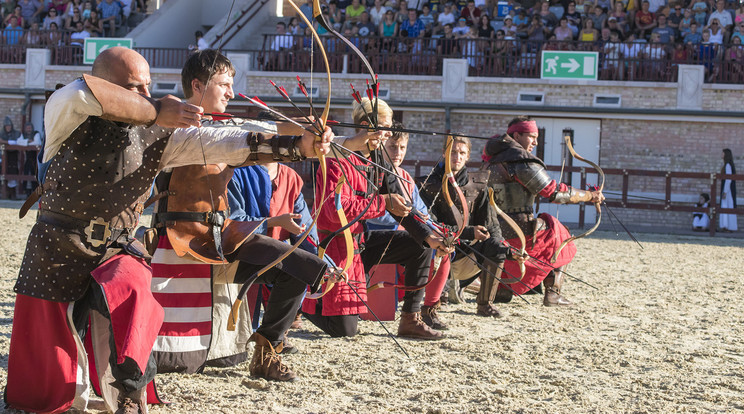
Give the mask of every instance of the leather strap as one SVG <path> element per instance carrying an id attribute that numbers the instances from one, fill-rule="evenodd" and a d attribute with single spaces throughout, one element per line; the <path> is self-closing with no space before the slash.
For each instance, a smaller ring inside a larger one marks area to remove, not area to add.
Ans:
<path id="1" fill-rule="evenodd" d="M 23 218 L 34 204 L 39 200 L 45 191 L 55 190 L 61 186 L 60 182 L 56 181 L 47 181 L 41 185 L 37 186 L 35 190 L 30 194 L 22 206 L 19 211 L 19 219 Z"/>
<path id="2" fill-rule="evenodd" d="M 218 211 L 214 212 L 164 212 L 156 214 L 158 222 L 173 221 L 180 221 L 201 222 L 210 224 L 221 228 L 224 223 L 226 216 L 226 211 Z"/>

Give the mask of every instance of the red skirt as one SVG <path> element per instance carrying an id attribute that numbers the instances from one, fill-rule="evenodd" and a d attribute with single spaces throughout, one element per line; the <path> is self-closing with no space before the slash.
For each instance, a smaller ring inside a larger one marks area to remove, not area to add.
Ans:
<path id="1" fill-rule="evenodd" d="M 517 294 L 523 294 L 540 284 L 552 270 L 570 263 L 576 253 L 577 249 L 573 242 L 568 243 L 561 251 L 555 263 L 551 263 L 552 257 L 563 241 L 571 237 L 570 231 L 554 217 L 546 213 L 541 213 L 538 217 L 544 220 L 547 226 L 544 230 L 538 231 L 533 244 L 531 236 L 526 235 L 527 247 L 526 251 L 530 257 L 525 262 L 525 274 L 520 283 L 516 281 L 508 286 Z M 507 259 L 504 265 L 505 271 L 504 280 L 513 282 L 513 278 L 518 278 L 521 274 L 518 262 Z M 521 241 L 517 238 L 506 240 L 511 247 L 521 248 Z"/>

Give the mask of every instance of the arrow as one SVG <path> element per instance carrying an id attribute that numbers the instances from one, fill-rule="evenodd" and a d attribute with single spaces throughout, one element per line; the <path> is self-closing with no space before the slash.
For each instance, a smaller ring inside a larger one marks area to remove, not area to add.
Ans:
<path id="1" fill-rule="evenodd" d="M 561 63 L 561 68 L 570 68 L 568 73 L 572 73 L 574 72 L 581 66 L 575 59 L 571 58 L 569 58 L 570 63 Z"/>

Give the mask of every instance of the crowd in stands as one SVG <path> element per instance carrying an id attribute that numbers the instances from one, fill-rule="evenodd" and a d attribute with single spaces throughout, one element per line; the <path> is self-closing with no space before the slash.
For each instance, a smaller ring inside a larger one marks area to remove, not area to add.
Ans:
<path id="1" fill-rule="evenodd" d="M 465 56 L 473 67 L 491 61 L 492 57 L 534 54 L 540 50 L 594 50 L 600 52 L 602 72 L 615 72 L 608 78 L 631 79 L 637 70 L 649 70 L 636 66 L 647 60 L 664 63 L 666 68 L 682 62 L 704 64 L 709 82 L 717 77 L 721 61 L 735 62 L 734 68 L 743 82 L 744 49 L 741 44 L 744 39 L 744 3 L 719 0 L 452 0 L 321 0 L 323 17 L 340 33 L 353 38 L 364 52 L 435 53 L 440 56 Z M 269 48 L 274 51 L 309 47 L 309 33 L 300 19 L 292 18 L 287 26 L 281 22 Z M 312 20 L 312 0 L 299 7 L 308 18 Z M 314 27 L 322 35 L 328 32 L 316 22 Z M 636 63 L 617 63 L 621 60 L 636 60 Z"/>
<path id="2" fill-rule="evenodd" d="M 126 33 L 128 27 L 133 27 L 144 19 L 145 4 L 146 0 L 0 0 L 0 16 L 3 22 L 2 45 L 34 45 L 47 46 L 82 45 L 86 37 L 117 37 Z"/>

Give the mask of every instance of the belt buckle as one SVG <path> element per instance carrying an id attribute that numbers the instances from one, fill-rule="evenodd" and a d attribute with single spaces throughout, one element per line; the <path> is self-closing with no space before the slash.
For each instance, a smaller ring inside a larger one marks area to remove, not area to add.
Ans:
<path id="1" fill-rule="evenodd" d="M 107 221 L 100 217 L 91 220 L 88 226 L 83 230 L 87 237 L 87 242 L 93 247 L 98 247 L 106 243 L 112 234 Z"/>

